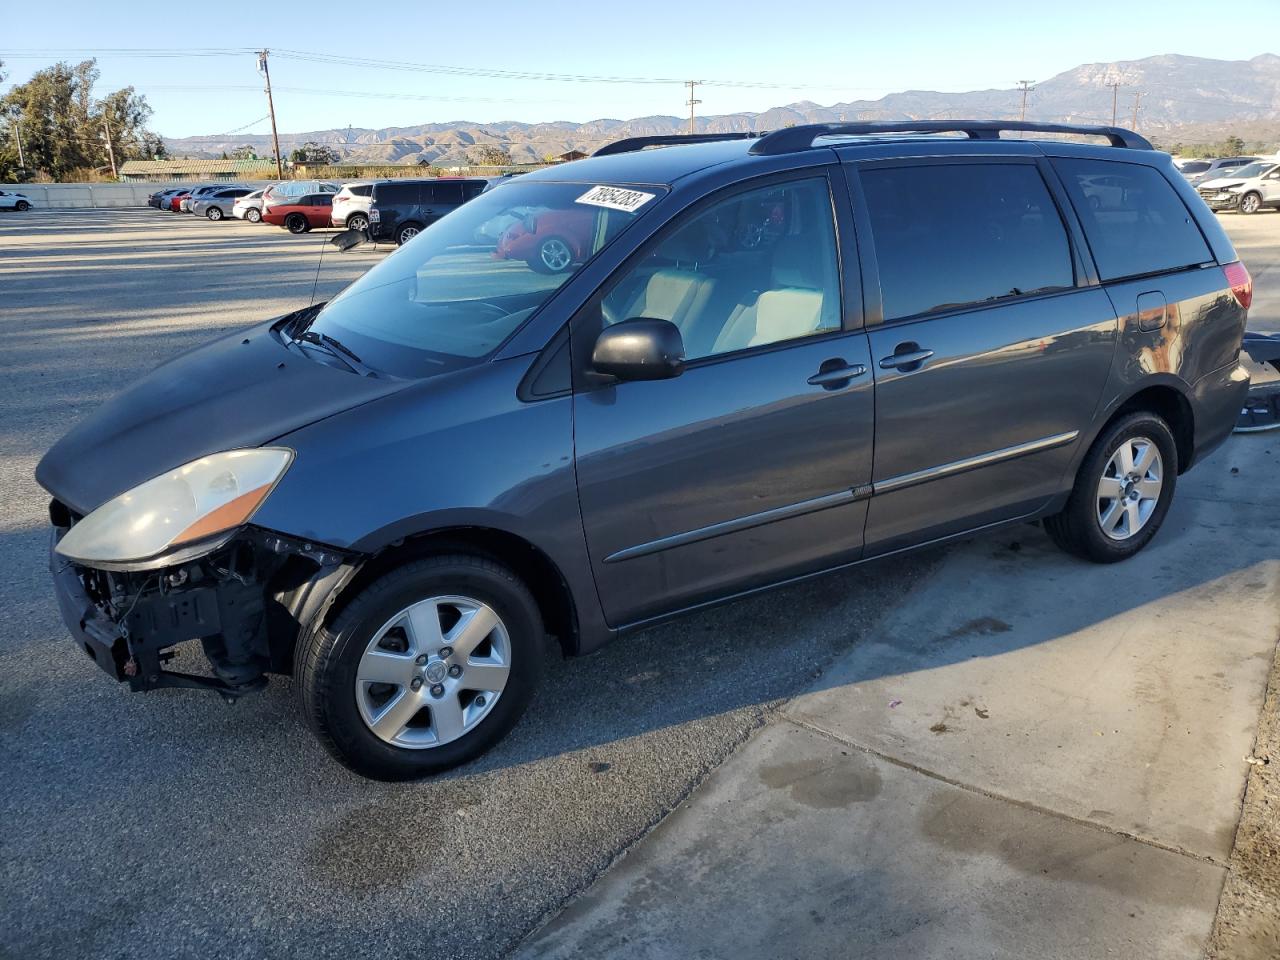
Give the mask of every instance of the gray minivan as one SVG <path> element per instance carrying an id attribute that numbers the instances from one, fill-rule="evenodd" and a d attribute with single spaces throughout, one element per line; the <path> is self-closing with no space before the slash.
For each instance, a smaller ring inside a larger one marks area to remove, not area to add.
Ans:
<path id="1" fill-rule="evenodd" d="M 571 655 L 681 612 L 996 525 L 1041 519 L 1057 544 L 1088 561 L 1115 562 L 1137 553 L 1160 529 L 1179 476 L 1229 436 L 1249 384 L 1238 355 L 1253 287 L 1222 229 L 1167 156 L 1124 129 L 986 121 L 805 125 L 768 134 L 643 138 L 611 144 L 592 158 L 528 174 L 470 200 L 391 255 L 329 302 L 248 328 L 164 365 L 73 428 L 40 462 L 36 478 L 52 494 L 52 570 L 62 614 L 75 641 L 107 674 L 137 690 L 192 686 L 235 698 L 291 672 L 306 721 L 337 759 L 366 776 L 399 780 L 443 770 L 481 754 L 515 725 L 540 679 L 547 634 Z M 166 670 L 175 643 L 200 640 L 213 677 Z M 552 236 L 572 255 L 554 272 L 525 255 Z M 1095 135 L 1107 144 L 1001 138 L 1002 130 Z M 475 238 L 496 217 L 506 223 L 499 252 Z M 1113 188 L 1106 203 L 1089 202 L 1099 181 Z"/>

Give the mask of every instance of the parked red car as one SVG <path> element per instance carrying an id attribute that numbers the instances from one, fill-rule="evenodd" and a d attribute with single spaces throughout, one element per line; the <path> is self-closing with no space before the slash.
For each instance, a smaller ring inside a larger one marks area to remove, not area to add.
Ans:
<path id="1" fill-rule="evenodd" d="M 331 219 L 333 195 L 328 193 L 316 193 L 302 196 L 290 202 L 276 204 L 268 208 L 264 206 L 262 221 L 287 228 L 291 233 L 300 234 L 315 228 L 331 227 Z"/>
<path id="2" fill-rule="evenodd" d="M 175 194 L 168 200 L 168 209 L 172 212 L 180 212 L 180 205 L 182 200 L 190 196 L 191 190 L 186 190 Z"/>
<path id="3" fill-rule="evenodd" d="M 589 209 L 577 210 L 549 210 L 528 216 L 524 220 L 511 225 L 499 239 L 495 257 L 502 259 L 523 259 L 536 272 L 554 274 L 569 270 L 574 263 L 579 263 L 586 259 L 595 222 L 593 212 Z"/>

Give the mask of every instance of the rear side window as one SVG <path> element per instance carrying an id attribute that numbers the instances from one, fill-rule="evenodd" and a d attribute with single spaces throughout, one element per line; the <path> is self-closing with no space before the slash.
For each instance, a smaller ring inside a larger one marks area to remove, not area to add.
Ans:
<path id="1" fill-rule="evenodd" d="M 417 204 L 419 200 L 419 185 L 415 183 L 390 183 L 377 185 L 377 195 L 376 199 L 379 204 L 395 205 L 399 206 Z"/>
<path id="2" fill-rule="evenodd" d="M 366 184 L 349 187 L 348 191 L 350 195 L 368 197 L 372 195 L 373 184 Z"/>
<path id="3" fill-rule="evenodd" d="M 1037 167 L 1029 164 L 931 164 L 866 170 L 860 173 L 871 221 L 886 321 L 999 299 L 1072 287 L 1075 279 L 1066 229 Z"/>
<path id="4" fill-rule="evenodd" d="M 1158 170 L 1146 165 L 1102 160 L 1057 158 L 1051 161 L 1062 177 L 1072 203 L 1078 214 L 1103 281 L 1180 269 L 1214 260 L 1213 256 L 1194 219 L 1172 186 Z"/>
<path id="5" fill-rule="evenodd" d="M 432 184 L 424 189 L 424 201 L 432 203 L 446 205 L 455 205 L 463 203 L 462 187 L 461 183 L 455 181 Z"/>

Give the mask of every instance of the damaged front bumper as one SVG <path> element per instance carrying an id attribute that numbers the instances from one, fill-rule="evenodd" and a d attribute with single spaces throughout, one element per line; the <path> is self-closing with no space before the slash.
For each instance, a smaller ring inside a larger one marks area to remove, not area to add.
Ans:
<path id="1" fill-rule="evenodd" d="M 267 673 L 291 673 L 293 648 L 301 631 L 311 625 L 355 570 L 359 556 L 250 526 L 207 556 L 170 566 L 142 571 L 103 570 L 71 562 L 53 550 L 70 525 L 66 512 L 54 504 L 50 564 L 59 609 L 75 643 L 109 675 L 136 691 L 168 687 L 209 689 L 230 700 L 265 687 Z M 176 644 L 200 639 L 214 676 L 205 676 L 168 670 L 164 666 L 176 656 Z"/>

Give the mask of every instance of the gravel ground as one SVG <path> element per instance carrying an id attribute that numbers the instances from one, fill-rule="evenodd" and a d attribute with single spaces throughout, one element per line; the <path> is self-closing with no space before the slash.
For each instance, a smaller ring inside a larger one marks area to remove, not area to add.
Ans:
<path id="1" fill-rule="evenodd" d="M 359 781 L 332 762 L 299 725 L 287 680 L 230 708 L 214 696 L 172 690 L 134 696 L 107 680 L 66 638 L 48 585 L 45 497 L 31 479 L 38 456 L 73 422 L 156 363 L 228 330 L 288 311 L 309 299 L 322 235 L 295 237 L 272 227 L 204 221 L 148 210 L 52 211 L 0 217 L 0 333 L 7 353 L 0 388 L 0 601 L 12 625 L 0 640 L 0 863 L 0 956 L 17 958 L 243 956 L 380 957 L 420 953 L 453 958 L 500 957 L 671 809 L 754 729 L 776 702 L 802 688 L 831 658 L 858 641 L 937 559 L 937 552 L 879 564 L 697 615 L 628 639 L 588 659 L 551 663 L 547 685 L 516 732 L 489 756 L 444 778 L 410 786 Z M 324 260 L 318 296 L 327 297 L 386 253 L 364 248 Z"/>

